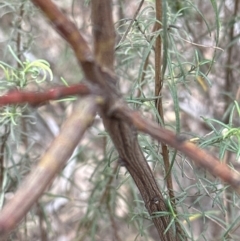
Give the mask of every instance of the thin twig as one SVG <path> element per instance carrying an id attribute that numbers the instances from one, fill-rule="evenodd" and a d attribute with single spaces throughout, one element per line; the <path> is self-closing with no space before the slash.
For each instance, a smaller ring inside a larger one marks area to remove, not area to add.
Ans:
<path id="1" fill-rule="evenodd" d="M 234 82 L 236 82 L 234 79 L 232 64 L 232 58 L 234 47 L 233 49 L 234 45 L 232 44 L 229 47 L 227 51 L 227 58 L 225 66 L 225 83 L 224 90 L 227 94 L 224 95 L 225 101 L 225 106 L 224 113 L 226 113 L 227 109 L 228 109 L 231 102 L 232 102 L 232 98 L 228 95 L 233 90 Z M 234 18 L 234 21 L 232 21 L 232 24 L 229 29 L 230 29 L 229 36 L 229 43 L 232 43 L 232 42 L 234 39 L 234 30 L 235 22 L 236 22 L 235 18 L 237 18 L 238 11 L 238 7 L 239 1 L 235 1 L 234 8 L 233 7 L 234 11 L 232 18 Z M 228 118 L 230 114 L 230 113 L 225 117 L 224 122 L 226 123 L 228 122 Z"/>
<path id="2" fill-rule="evenodd" d="M 21 26 L 22 22 L 24 13 L 24 2 L 22 2 L 20 8 L 19 16 L 18 17 L 19 21 L 17 23 L 17 39 L 16 43 L 17 53 L 18 59 L 21 60 L 22 53 L 21 52 L 21 29 L 22 31 Z M 17 62 L 18 68 L 18 69 L 22 67 L 21 66 L 19 62 Z"/>
<path id="3" fill-rule="evenodd" d="M 123 36 L 120 40 L 118 44 L 119 47 L 121 43 L 124 42 L 128 34 L 131 29 L 134 22 L 135 21 L 138 14 L 141 9 L 142 6 L 144 2 L 144 0 L 141 0 L 141 1 L 131 21 L 128 27 Z"/>

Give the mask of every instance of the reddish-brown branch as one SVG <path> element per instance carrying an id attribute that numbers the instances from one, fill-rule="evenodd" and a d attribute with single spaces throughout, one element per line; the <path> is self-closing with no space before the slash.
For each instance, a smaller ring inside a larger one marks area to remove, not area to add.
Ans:
<path id="1" fill-rule="evenodd" d="M 41 104 L 50 100 L 55 100 L 71 95 L 80 95 L 84 96 L 90 94 L 97 94 L 97 91 L 92 90 L 87 86 L 83 84 L 75 84 L 77 85 L 72 85 L 68 87 L 62 87 L 64 86 L 57 87 L 47 90 L 43 92 L 32 92 L 20 91 L 14 90 L 7 93 L 6 95 L 0 96 L 0 106 L 3 106 L 9 104 L 19 104 L 28 103 L 33 106 Z"/>
<path id="2" fill-rule="evenodd" d="M 213 175 L 220 178 L 225 182 L 229 184 L 240 194 L 240 175 L 236 172 L 228 167 L 226 164 L 222 163 L 216 158 L 207 152 L 199 148 L 194 144 L 190 142 L 183 140 L 171 131 L 161 127 L 152 121 L 151 120 L 147 120 L 140 115 L 140 113 L 130 110 L 127 106 L 119 104 L 119 105 L 113 113 L 117 117 L 129 122 L 135 126 L 137 130 L 146 133 L 150 135 L 157 140 L 170 146 L 180 151 L 184 154 L 189 158 L 194 161 L 196 165 L 200 166 L 206 169 Z"/>
<path id="3" fill-rule="evenodd" d="M 68 17 L 63 14 L 54 3 L 49 0 L 41 1 L 43 0 L 31 0 L 35 5 L 41 9 L 46 16 L 51 22 L 64 39 L 69 43 L 73 50 L 76 56 L 78 61 L 81 66 L 87 80 L 92 83 L 96 84 L 104 90 L 108 92 L 109 95 L 118 95 L 115 90 L 115 82 L 116 82 L 115 78 L 109 70 L 105 69 L 103 70 L 95 61 L 94 56 L 89 47 L 85 39 L 83 38 L 75 24 L 68 19 Z M 109 85 L 110 82 L 113 85 Z"/>

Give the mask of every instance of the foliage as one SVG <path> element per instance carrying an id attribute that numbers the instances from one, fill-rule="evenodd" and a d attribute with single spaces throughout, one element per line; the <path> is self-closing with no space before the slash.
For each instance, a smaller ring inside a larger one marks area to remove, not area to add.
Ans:
<path id="1" fill-rule="evenodd" d="M 213 153 L 224 163 L 238 171 L 240 150 L 240 138 L 239 75 L 237 58 L 239 53 L 239 26 L 238 1 L 207 1 L 169 1 L 163 1 L 163 29 L 153 32 L 155 21 L 155 1 L 145 1 L 139 12 L 135 12 L 139 4 L 134 1 L 118 1 L 114 4 L 114 14 L 117 39 L 116 48 L 116 73 L 119 78 L 119 87 L 129 105 L 135 109 L 141 110 L 144 116 L 158 121 L 168 129 L 172 130 L 200 147 Z M 76 149 L 65 168 L 20 227 L 12 235 L 12 240 L 31 239 L 37 236 L 44 240 L 57 240 L 61 237 L 70 240 L 157 240 L 155 231 L 152 226 L 151 219 L 131 178 L 124 167 L 119 167 L 118 155 L 97 117 L 96 122 Z M 168 188 L 165 181 L 171 171 L 165 169 L 162 155 L 158 142 L 143 134 L 139 134 L 138 139 L 145 156 L 164 195 L 169 212 L 159 212 L 154 215 L 170 217 L 170 226 L 174 226 L 177 219 L 190 240 L 236 240 L 239 235 L 239 199 L 236 193 L 218 179 L 197 166 L 182 154 L 171 148 L 168 149 L 171 164 L 176 207 L 168 194 Z M 1 93 L 4 94 L 12 89 L 38 91 L 63 82 L 69 84 L 79 81 L 79 72 L 73 68 L 75 59 L 62 40 L 57 40 L 50 27 L 29 1 L 2 2 L 0 8 L 3 25 L 0 29 L 6 39 L 1 44 L 6 50 L 3 54 L 7 57 L 0 60 L 0 73 Z M 1 205 L 9 198 L 32 167 L 31 163 L 38 160 L 58 132 L 62 122 L 69 113 L 65 110 L 72 107 L 72 98 L 60 102 L 54 101 L 45 106 L 34 109 L 28 105 L 3 106 L 0 114 L 1 134 Z M 57 4 L 73 19 L 89 41 L 91 34 L 88 20 L 90 15 L 89 0 L 78 4 L 73 1 L 65 1 Z M 160 97 L 154 95 L 155 62 L 154 58 L 156 38 L 160 35 L 162 39 L 163 52 L 162 63 L 163 88 L 161 93 L 165 122 L 155 106 L 155 100 Z M 41 49 L 53 49 L 51 54 Z M 34 56 L 33 60 L 28 60 L 27 56 Z M 41 140 L 47 134 L 46 140 Z M 26 32 L 26 25 L 30 26 Z"/>

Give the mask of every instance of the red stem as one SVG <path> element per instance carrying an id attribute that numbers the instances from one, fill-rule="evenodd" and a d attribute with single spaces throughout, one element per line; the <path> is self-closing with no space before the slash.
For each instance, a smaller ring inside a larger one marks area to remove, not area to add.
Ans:
<path id="1" fill-rule="evenodd" d="M 96 94 L 96 91 L 90 90 L 91 89 L 87 86 L 83 84 L 75 84 L 77 85 L 72 85 L 68 87 L 62 86 L 53 88 L 45 91 L 41 93 L 42 92 L 30 92 L 14 90 L 13 91 L 9 91 L 6 95 L 0 96 L 0 106 L 3 106 L 9 104 L 17 104 L 28 103 L 34 106 L 48 101 L 51 100 L 55 100 L 71 95 L 81 95 Z"/>

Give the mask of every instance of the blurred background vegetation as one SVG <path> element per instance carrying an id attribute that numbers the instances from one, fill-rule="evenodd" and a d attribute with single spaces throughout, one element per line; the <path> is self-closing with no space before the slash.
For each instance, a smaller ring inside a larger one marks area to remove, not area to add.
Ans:
<path id="1" fill-rule="evenodd" d="M 240 152 L 240 109 L 239 105 L 240 97 L 240 5 L 238 0 L 163 0 L 164 28 L 158 33 L 152 31 L 155 21 L 155 1 L 113 0 L 113 14 L 116 32 L 116 71 L 119 81 L 119 87 L 126 100 L 132 108 L 141 110 L 145 117 L 161 121 L 154 104 L 154 47 L 157 34 L 163 35 L 163 61 L 164 83 L 162 95 L 165 123 L 165 127 L 184 136 L 197 145 L 212 153 L 233 169 L 239 170 Z M 10 240 L 110 240 L 123 241 L 141 240 L 152 241 L 158 237 L 136 187 L 125 168 L 118 165 L 116 152 L 104 129 L 98 116 L 93 125 L 85 135 L 84 139 L 78 146 L 64 169 L 27 216 L 22 224 L 11 235 Z M 68 85 L 82 81 L 83 75 L 70 48 L 29 0 L 9 1 L 1 0 L 0 5 L 0 90 L 2 95 L 11 90 L 21 90 L 42 91 L 47 88 L 60 85 Z M 238 195 L 230 188 L 222 184 L 220 180 L 206 172 L 180 153 L 170 148 L 169 153 L 173 166 L 172 173 L 178 213 L 170 213 L 172 219 L 180 220 L 190 240 L 238 240 L 240 232 L 240 203 Z M 74 97 L 59 101 L 52 101 L 43 106 L 33 107 L 26 105 L 6 106 L 1 108 L 0 117 L 0 181 L 1 185 L 0 206 L 12 197 L 21 182 L 34 166 L 57 134 L 63 122 L 71 111 Z M 75 23 L 90 45 L 92 45 L 90 1 L 65 0 L 61 1 L 54 0 L 60 9 Z M 139 133 L 139 141 L 160 188 L 167 193 L 165 182 L 166 173 L 158 143 L 145 135 Z M 171 201 L 166 199 L 171 211 Z"/>

